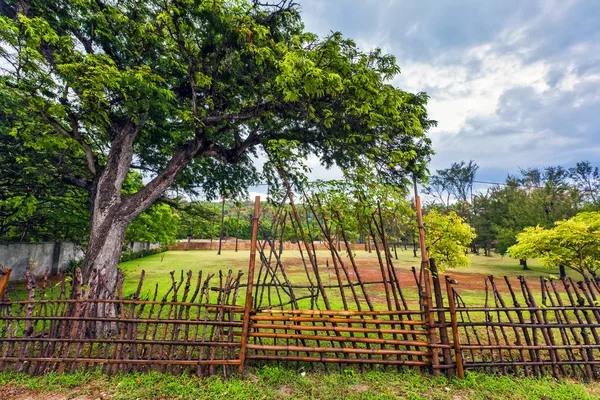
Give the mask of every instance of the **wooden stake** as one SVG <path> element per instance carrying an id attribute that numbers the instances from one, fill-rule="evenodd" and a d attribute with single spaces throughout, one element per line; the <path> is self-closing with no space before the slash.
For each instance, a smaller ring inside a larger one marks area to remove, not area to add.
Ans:
<path id="1" fill-rule="evenodd" d="M 252 294 L 254 278 L 254 274 L 256 259 L 256 253 L 258 229 L 258 223 L 260 211 L 260 196 L 256 196 L 252 225 L 251 246 L 248 273 L 246 292 L 246 296 L 244 308 L 241 343 L 238 372 L 241 374 L 244 372 L 246 355 L 246 350 L 250 325 L 250 314 L 253 303 L 253 298 Z"/>
<path id="2" fill-rule="evenodd" d="M 464 379 L 464 369 L 462 356 L 456 314 L 456 310 L 452 286 L 453 281 L 448 277 L 446 277 L 446 284 L 449 307 L 452 330 L 453 338 L 453 346 L 455 351 L 456 365 L 457 375 L 460 379 Z M 448 365 L 450 360 L 447 360 L 446 363 Z"/>
<path id="3" fill-rule="evenodd" d="M 417 188 L 416 177 L 413 181 L 414 186 L 415 204 L 419 234 L 421 254 L 422 278 L 425 289 L 424 309 L 426 322 L 428 323 L 428 329 L 430 344 L 433 345 L 437 344 L 437 338 L 435 332 L 435 324 L 434 315 L 432 312 L 432 302 L 431 279 L 425 239 L 425 234 L 420 199 Z M 439 366 L 439 356 L 437 350 L 431 347 L 431 358 L 433 373 L 435 376 L 439 376 L 439 369 L 435 367 Z"/>

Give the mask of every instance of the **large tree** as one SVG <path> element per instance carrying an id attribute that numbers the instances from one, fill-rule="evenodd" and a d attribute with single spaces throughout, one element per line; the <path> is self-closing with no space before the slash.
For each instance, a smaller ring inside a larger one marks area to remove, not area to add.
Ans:
<path id="1" fill-rule="evenodd" d="M 596 209 L 600 208 L 600 172 L 598 167 L 594 167 L 589 161 L 583 161 L 577 163 L 575 167 L 569 168 L 569 176 L 573 181 L 574 185 L 579 192 L 580 197 L 585 206 Z"/>
<path id="2" fill-rule="evenodd" d="M 241 0 L 126 0 L 118 1 L 103 0 L 0 0 L 0 91 L 1 101 L 14 103 L 10 133 L 23 144 L 47 152 L 72 146 L 73 174 L 62 174 L 61 179 L 90 192 L 90 222 L 89 241 L 82 269 L 94 297 L 107 298 L 114 296 L 118 259 L 128 223 L 172 188 L 201 188 L 208 195 L 227 191 L 233 196 L 256 177 L 251 157 L 258 146 L 276 140 L 296 140 L 303 151 L 317 154 L 326 165 L 354 166 L 367 157 L 391 177 L 409 167 L 420 171 L 431 149 L 423 131 L 428 127 L 425 110 L 426 94 L 408 94 L 386 83 L 400 71 L 394 58 L 378 51 L 362 54 L 353 42 L 336 33 L 322 39 L 305 32 L 299 14 L 288 0 L 269 5 Z M 122 193 L 123 185 L 132 168 L 144 173 L 146 184 L 135 193 Z"/>

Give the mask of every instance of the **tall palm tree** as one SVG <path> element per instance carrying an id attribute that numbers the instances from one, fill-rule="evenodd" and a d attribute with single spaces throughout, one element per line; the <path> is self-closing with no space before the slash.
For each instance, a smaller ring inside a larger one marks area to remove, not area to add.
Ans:
<path id="1" fill-rule="evenodd" d="M 224 221 L 224 216 L 225 204 L 226 198 L 224 194 L 222 196 L 221 219 L 220 227 L 219 240 L 219 244 L 217 256 L 221 254 L 222 244 L 223 233 Z"/>
<path id="2" fill-rule="evenodd" d="M 242 211 L 244 211 L 243 202 L 239 200 L 238 200 L 234 202 L 234 208 L 233 208 L 236 213 L 236 217 L 235 238 L 236 238 L 235 245 L 235 251 L 238 252 L 238 243 L 239 223 L 239 218 Z"/>

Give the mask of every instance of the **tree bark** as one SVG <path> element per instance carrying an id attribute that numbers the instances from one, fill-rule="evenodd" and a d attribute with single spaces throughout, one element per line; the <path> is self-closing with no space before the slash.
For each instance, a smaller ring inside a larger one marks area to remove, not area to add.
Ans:
<path id="1" fill-rule="evenodd" d="M 413 232 L 413 257 L 417 258 L 417 245 L 416 240 Z"/>
<path id="2" fill-rule="evenodd" d="M 132 195 L 123 195 L 121 191 L 128 174 L 133 156 L 133 143 L 140 127 L 133 124 L 126 124 L 115 128 L 111 133 L 112 139 L 111 148 L 105 165 L 98 168 L 91 186 L 90 207 L 90 235 L 87 250 L 82 265 L 84 280 L 89 286 L 89 298 L 100 299 L 114 299 L 118 276 L 117 266 L 119 262 L 127 226 L 139 214 L 149 207 L 172 183 L 175 177 L 187 164 L 194 155 L 190 152 L 181 151 L 163 172 L 140 191 Z M 100 317 L 116 317 L 116 310 L 114 304 L 103 303 L 94 305 L 89 312 Z M 115 332 L 116 324 L 98 323 L 94 335 L 108 335 Z"/>
<path id="3" fill-rule="evenodd" d="M 222 200 L 221 220 L 220 224 L 219 243 L 218 251 L 217 255 L 219 255 L 221 254 L 222 244 L 223 235 L 224 215 L 225 201 L 225 197 L 223 197 Z"/>
<path id="4" fill-rule="evenodd" d="M 561 279 L 565 279 L 567 277 L 566 273 L 566 269 L 564 265 L 560 265 L 559 268 L 560 277 Z"/>
<path id="5" fill-rule="evenodd" d="M 83 263 L 84 281 L 88 281 L 94 275 L 101 287 L 90 286 L 91 294 L 99 295 L 98 299 L 109 298 L 99 294 L 107 292 L 114 298 L 114 285 L 116 281 L 116 268 L 121 252 L 121 247 L 126 228 L 136 215 L 127 212 L 125 199 L 121 193 L 122 188 L 127 176 L 133 153 L 133 140 L 135 139 L 136 131 L 133 126 L 127 126 L 115 134 L 111 150 L 106 165 L 99 172 L 92 185 L 90 200 L 90 236 L 87 250 Z"/>
<path id="6" fill-rule="evenodd" d="M 235 235 L 236 239 L 235 246 L 235 252 L 238 252 L 238 248 L 239 224 L 239 220 L 240 212 L 239 209 L 237 213 L 236 224 L 236 231 Z"/>

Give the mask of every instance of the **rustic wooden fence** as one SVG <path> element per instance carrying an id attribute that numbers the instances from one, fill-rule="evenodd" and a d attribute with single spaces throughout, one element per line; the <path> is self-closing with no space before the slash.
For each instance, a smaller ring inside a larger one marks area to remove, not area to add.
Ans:
<path id="1" fill-rule="evenodd" d="M 0 369 L 38 374 L 100 368 L 107 373 L 154 370 L 172 373 L 219 374 L 227 376 L 251 364 L 276 362 L 310 366 L 354 365 L 358 368 L 412 368 L 462 377 L 467 370 L 533 375 L 573 376 L 600 379 L 600 290 L 596 280 L 574 281 L 570 278 L 529 282 L 523 277 L 515 279 L 487 277 L 480 285 L 486 296 L 481 304 L 450 277 L 439 276 L 434 261 L 423 258 L 420 268 L 413 268 L 414 283 L 401 285 L 387 244 L 383 218 L 374 217 L 368 227 L 380 274 L 376 280 L 366 281 L 349 245 L 342 251 L 335 245 L 326 219 L 320 218 L 321 229 L 329 243 L 329 254 L 325 263 L 318 261 L 308 233 L 302 231 L 299 215 L 291 198 L 292 211 L 281 211 L 267 227 L 258 224 L 259 202 L 255 204 L 252 245 L 248 273 L 221 272 L 217 274 L 172 273 L 169 288 L 145 288 L 143 272 L 134 293 L 123 296 L 123 276 L 119 275 L 116 300 L 91 299 L 78 270 L 58 281 L 50 281 L 47 276 L 37 280 L 29 273 L 26 289 L 0 291 Z M 276 239 L 281 240 L 287 219 L 294 222 L 304 275 L 302 282 L 292 281 Z M 8 274 L 0 274 L 0 289 L 4 278 Z M 325 280 L 326 272 L 334 278 Z M 315 220 L 320 216 L 314 208 Z M 346 243 L 342 228 L 340 235 Z"/>
<path id="2" fill-rule="evenodd" d="M 454 331 L 452 335 L 455 362 L 464 368 L 507 373 L 523 373 L 528 375 L 577 376 L 597 380 L 600 376 L 600 309 L 599 305 L 600 293 L 598 282 L 590 279 L 575 282 L 572 278 L 552 279 L 540 277 L 534 289 L 524 276 L 512 281 L 505 277 L 497 283 L 492 275 L 484 281 L 486 295 L 484 304 L 468 306 L 449 278 L 447 283 L 449 308 L 442 311 L 448 313 Z"/>
<path id="3" fill-rule="evenodd" d="M 6 300 L 0 303 L 0 370 L 11 369 L 36 375 L 51 371 L 74 371 L 79 368 L 87 369 L 101 365 L 104 372 L 157 370 L 173 372 L 192 371 L 200 375 L 215 373 L 218 367 L 227 376 L 230 366 L 239 365 L 239 338 L 242 326 L 243 307 L 237 305 L 241 275 L 232 273 L 193 277 L 191 272 L 178 278 L 173 277 L 172 285 L 162 298 L 158 298 L 158 285 L 149 298 L 142 298 L 140 294 L 144 278 L 142 273 L 136 293 L 129 299 L 122 297 L 122 276 L 118 282 L 119 300 L 97 300 L 87 297 L 78 270 L 74 277 L 63 278 L 56 287 L 45 278 L 36 289 L 35 280 L 30 276 L 27 288 L 28 296 L 26 300 Z M 115 315 L 99 317 L 89 311 L 112 303 L 117 306 Z M 106 330 L 108 325 L 108 334 L 92 333 Z"/>

